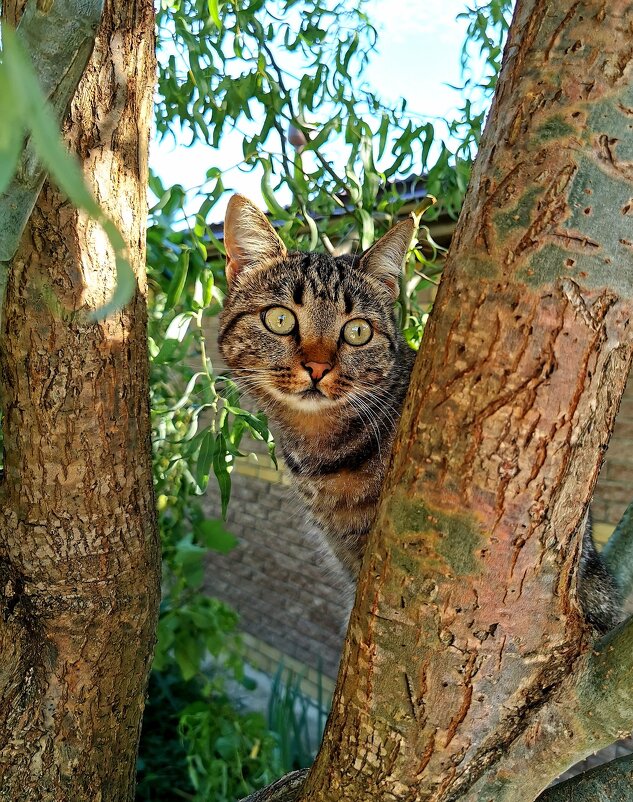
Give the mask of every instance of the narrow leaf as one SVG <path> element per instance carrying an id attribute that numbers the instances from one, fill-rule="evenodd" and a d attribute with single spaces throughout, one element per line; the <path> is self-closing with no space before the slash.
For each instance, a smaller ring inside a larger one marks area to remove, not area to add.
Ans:
<path id="1" fill-rule="evenodd" d="M 179 300 L 185 285 L 189 268 L 190 252 L 189 248 L 184 248 L 180 255 L 168 289 L 165 307 L 165 311 L 171 310 L 177 304 Z"/>
<path id="2" fill-rule="evenodd" d="M 209 14 L 211 18 L 219 30 L 222 26 L 222 25 L 219 13 L 219 4 L 218 0 L 208 0 L 208 6 Z"/>
<path id="3" fill-rule="evenodd" d="M 207 487 L 211 465 L 214 460 L 215 444 L 214 433 L 208 429 L 203 438 L 198 455 L 196 467 L 196 479 L 198 486 L 202 489 Z"/>

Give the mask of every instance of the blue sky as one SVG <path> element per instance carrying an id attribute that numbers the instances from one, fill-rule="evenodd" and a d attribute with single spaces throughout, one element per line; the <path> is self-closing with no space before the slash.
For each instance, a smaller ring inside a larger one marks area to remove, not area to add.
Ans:
<path id="1" fill-rule="evenodd" d="M 378 30 L 378 47 L 363 77 L 385 100 L 397 101 L 401 97 L 406 98 L 411 116 L 427 119 L 451 117 L 459 101 L 459 94 L 448 85 L 461 84 L 460 53 L 465 34 L 466 22 L 455 17 L 467 7 L 463 0 L 370 0 L 365 9 Z M 161 143 L 154 141 L 151 152 L 151 165 L 167 185 L 181 183 L 186 189 L 200 184 L 206 170 L 212 166 L 226 168 L 238 162 L 242 157 L 241 136 L 223 136 L 220 152 L 201 144 L 188 148 L 183 145 L 175 145 L 169 136 Z M 234 189 L 262 204 L 258 174 L 231 170 L 226 182 Z M 213 221 L 222 216 L 228 196 L 212 212 Z"/>

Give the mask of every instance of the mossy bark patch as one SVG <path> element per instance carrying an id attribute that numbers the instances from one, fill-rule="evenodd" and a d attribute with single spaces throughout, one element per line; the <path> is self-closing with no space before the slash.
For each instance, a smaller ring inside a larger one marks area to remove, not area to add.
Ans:
<path id="1" fill-rule="evenodd" d="M 422 542 L 428 555 L 425 559 L 433 561 L 434 554 L 439 556 L 455 575 L 471 575 L 479 572 L 479 565 L 475 555 L 476 550 L 481 547 L 482 539 L 480 531 L 470 516 L 445 512 L 427 505 L 420 501 L 412 501 L 400 496 L 394 498 L 390 507 L 391 520 L 401 543 L 407 542 L 413 544 Z M 412 556 L 410 569 L 417 570 Z M 403 560 L 408 560 L 406 552 L 402 556 Z M 401 564 L 400 553 L 397 562 Z"/>
<path id="2" fill-rule="evenodd" d="M 539 186 L 532 186 L 527 188 L 515 207 L 506 212 L 500 213 L 495 216 L 494 220 L 498 236 L 503 239 L 509 232 L 515 229 L 525 229 L 530 225 L 538 197 L 542 194 L 543 188 Z"/>
<path id="3" fill-rule="evenodd" d="M 544 122 L 536 131 L 536 136 L 539 140 L 546 141 L 553 139 L 562 139 L 574 133 L 575 129 L 560 115 L 554 115 Z"/>

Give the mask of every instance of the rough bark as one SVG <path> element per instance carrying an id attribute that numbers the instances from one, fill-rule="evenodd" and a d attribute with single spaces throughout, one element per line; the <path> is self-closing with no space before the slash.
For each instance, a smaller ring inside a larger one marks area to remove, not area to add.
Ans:
<path id="1" fill-rule="evenodd" d="M 538 731 L 553 711 L 547 703 L 571 694 L 569 678 L 584 670 L 592 636 L 576 603 L 577 533 L 607 445 L 632 358 L 633 248 L 630 231 L 633 208 L 633 45 L 633 9 L 628 0 L 574 2 L 519 0 L 495 100 L 441 285 L 414 372 L 377 521 L 366 554 L 332 708 L 322 747 L 302 795 L 306 802 L 378 800 L 531 800 L 566 767 L 617 734 L 607 722 L 599 732 L 587 724 L 574 730 Z M 538 748 L 566 737 L 565 748 L 550 750 L 546 763 L 527 762 L 537 734 Z M 603 703 L 598 687 L 587 685 L 591 701 Z M 586 700 L 576 724 L 589 714 Z"/>
<path id="2" fill-rule="evenodd" d="M 123 310 L 101 323 L 89 323 L 86 313 L 100 307 L 111 295 L 115 281 L 114 257 L 101 230 L 46 182 L 10 268 L 0 342 L 5 471 L 0 490 L 0 774 L 0 799 L 12 802 L 47 800 L 58 802 L 120 802 L 133 799 L 136 749 L 153 646 L 159 591 L 159 549 L 156 533 L 150 459 L 144 261 L 148 140 L 154 80 L 153 8 L 150 0 L 132 3 L 112 0 L 106 4 L 93 53 L 72 104 L 66 128 L 67 142 L 83 163 L 85 176 L 97 199 L 129 244 L 129 258 L 138 280 L 137 294 Z M 18 14 L 20 3 L 6 3 L 5 14 Z"/>

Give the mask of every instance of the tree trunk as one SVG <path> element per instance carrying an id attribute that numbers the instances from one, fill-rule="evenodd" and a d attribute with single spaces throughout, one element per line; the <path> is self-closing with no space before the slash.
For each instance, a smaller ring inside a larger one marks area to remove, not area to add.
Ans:
<path id="1" fill-rule="evenodd" d="M 577 534 L 607 445 L 632 358 L 633 274 L 633 149 L 632 7 L 628 0 L 519 0 L 496 96 L 437 299 L 416 365 L 377 521 L 366 554 L 330 718 L 321 749 L 301 798 L 313 802 L 359 802 L 369 800 L 531 800 L 570 764 L 633 725 L 632 706 L 601 692 L 611 675 L 593 669 L 588 654 L 592 637 L 576 601 Z M 630 683 L 630 633 L 616 644 Z M 601 711 L 599 726 L 590 722 L 592 704 Z"/>
<path id="2" fill-rule="evenodd" d="M 92 56 L 73 101 L 66 130 L 69 145 L 83 163 L 85 177 L 102 207 L 118 226 L 129 247 L 129 260 L 137 277 L 136 297 L 122 310 L 100 324 L 88 317 L 109 298 L 116 283 L 114 257 L 100 228 L 46 183 L 11 265 L 0 338 L 5 471 L 1 486 L 0 537 L 0 799 L 12 802 L 43 800 L 59 802 L 122 802 L 133 799 L 136 750 L 153 647 L 159 592 L 159 551 L 154 510 L 149 429 L 144 256 L 145 248 L 147 157 L 155 68 L 152 2 L 113 0 L 106 5 Z M 7 3 L 4 12 L 13 22 L 22 9 Z"/>

